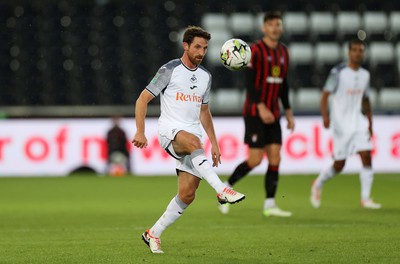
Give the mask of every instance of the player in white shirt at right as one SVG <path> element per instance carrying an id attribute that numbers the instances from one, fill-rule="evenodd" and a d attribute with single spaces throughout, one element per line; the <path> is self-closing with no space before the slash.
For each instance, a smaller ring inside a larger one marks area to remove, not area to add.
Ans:
<path id="1" fill-rule="evenodd" d="M 374 202 L 370 196 L 373 180 L 373 174 L 371 156 L 372 145 L 371 138 L 373 134 L 372 125 L 372 113 L 369 98 L 369 87 L 370 75 L 368 71 L 361 66 L 364 57 L 365 45 L 361 40 L 356 39 L 349 42 L 348 62 L 340 64 L 332 69 L 325 85 L 321 100 L 321 112 L 325 129 L 333 126 L 333 149 L 334 163 L 320 173 L 318 177 L 312 185 L 310 201 L 313 207 L 318 208 L 321 203 L 321 197 L 323 185 L 335 175 L 341 172 L 345 166 L 346 158 L 356 153 L 360 155 L 363 167 L 360 172 L 361 192 L 361 207 L 371 209 L 378 209 L 382 206 Z M 332 94 L 332 99 L 330 109 L 330 117 L 328 113 L 328 97 Z"/>

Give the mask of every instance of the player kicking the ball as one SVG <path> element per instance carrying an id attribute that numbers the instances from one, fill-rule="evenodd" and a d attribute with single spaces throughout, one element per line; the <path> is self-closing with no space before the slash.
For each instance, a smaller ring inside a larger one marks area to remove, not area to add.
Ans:
<path id="1" fill-rule="evenodd" d="M 205 68 L 200 65 L 207 51 L 208 43 L 211 37 L 209 33 L 199 27 L 191 26 L 186 29 L 183 38 L 183 44 L 184 52 L 182 58 L 173 60 L 162 66 L 149 84 L 142 92 L 136 102 L 135 114 L 137 131 L 132 142 L 137 148 L 143 148 L 147 146 L 147 140 L 145 134 L 145 120 L 148 104 L 155 96 L 160 95 L 161 107 L 161 113 L 158 125 L 158 137 L 160 145 L 176 160 L 176 169 L 178 176 L 178 194 L 171 200 L 163 214 L 155 224 L 142 235 L 142 239 L 149 247 L 152 253 L 162 253 L 160 237 L 164 230 L 178 219 L 195 198 L 195 194 L 201 179 L 205 179 L 217 193 L 217 198 L 220 203 L 236 203 L 244 199 L 245 195 L 235 191 L 222 182 L 211 167 L 219 165 L 221 156 L 214 129 L 212 117 L 208 106 L 211 84 L 211 75 Z M 212 165 L 206 158 L 201 141 L 201 123 L 211 143 Z"/>
<path id="2" fill-rule="evenodd" d="M 363 208 L 376 209 L 382 208 L 380 204 L 374 203 L 370 196 L 373 180 L 373 174 L 371 158 L 371 152 L 372 148 L 371 137 L 373 133 L 372 128 L 372 113 L 369 98 L 368 100 L 370 73 L 361 67 L 364 55 L 365 45 L 361 40 L 357 39 L 350 41 L 348 54 L 349 60 L 347 64 L 343 63 L 333 68 L 326 82 L 321 100 L 321 112 L 323 119 L 324 127 L 328 129 L 332 123 L 333 129 L 333 149 L 334 163 L 326 169 L 322 171 L 312 185 L 310 201 L 313 207 L 318 208 L 321 203 L 321 196 L 323 185 L 336 174 L 343 170 L 347 157 L 356 153 L 360 155 L 363 167 L 360 172 L 361 192 L 361 205 Z M 333 97 L 330 109 L 330 118 L 328 114 L 328 97 L 332 94 Z"/>

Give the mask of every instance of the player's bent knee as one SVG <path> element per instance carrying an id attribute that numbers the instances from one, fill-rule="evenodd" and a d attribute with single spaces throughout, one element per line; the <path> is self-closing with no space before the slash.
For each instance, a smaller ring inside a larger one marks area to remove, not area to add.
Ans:
<path id="1" fill-rule="evenodd" d="M 192 203 L 194 201 L 195 197 L 195 193 L 184 193 L 179 195 L 179 199 L 183 202 L 188 205 Z"/>
<path id="2" fill-rule="evenodd" d="M 247 165 L 251 168 L 253 168 L 257 166 L 261 163 L 262 159 L 262 158 L 258 159 L 252 159 L 247 161 Z"/>
<path id="3" fill-rule="evenodd" d="M 279 165 L 281 161 L 281 156 L 279 155 L 273 155 L 272 157 L 272 155 L 268 157 L 268 163 L 271 165 L 275 166 L 279 166 Z"/>
<path id="4" fill-rule="evenodd" d="M 335 162 L 333 166 L 334 169 L 336 173 L 340 173 L 343 169 L 345 165 L 345 162 L 339 162 L 341 163 Z"/>

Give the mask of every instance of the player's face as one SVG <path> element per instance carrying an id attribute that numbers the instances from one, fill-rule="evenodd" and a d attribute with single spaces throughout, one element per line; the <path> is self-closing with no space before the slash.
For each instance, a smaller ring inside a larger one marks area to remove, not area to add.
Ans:
<path id="1" fill-rule="evenodd" d="M 361 65 L 364 58 L 364 49 L 365 51 L 364 45 L 360 44 L 353 44 L 349 50 L 348 57 L 349 55 L 349 61 L 354 64 Z"/>
<path id="2" fill-rule="evenodd" d="M 262 30 L 265 36 L 269 38 L 274 41 L 278 41 L 280 38 L 282 34 L 283 30 L 282 20 L 278 18 L 274 18 L 276 19 L 271 19 L 264 22 Z"/>
<path id="3" fill-rule="evenodd" d="M 184 47 L 189 59 L 192 64 L 197 66 L 201 63 L 203 59 L 206 54 L 208 46 L 208 40 L 205 39 L 200 37 L 195 37 L 190 45 L 186 43 L 184 43 Z"/>

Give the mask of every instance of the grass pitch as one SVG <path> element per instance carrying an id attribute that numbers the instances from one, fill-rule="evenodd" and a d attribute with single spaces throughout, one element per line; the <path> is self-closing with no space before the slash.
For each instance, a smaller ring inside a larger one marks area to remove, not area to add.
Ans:
<path id="1" fill-rule="evenodd" d="M 395 263 L 400 263 L 400 175 L 376 175 L 373 192 L 376 201 L 383 204 L 383 209 L 374 211 L 361 209 L 359 203 L 359 181 L 356 175 L 336 176 L 324 189 L 322 207 L 314 210 L 309 203 L 309 191 L 314 176 L 281 176 L 277 202 L 284 209 L 291 210 L 294 215 L 290 218 L 262 218 L 261 213 L 264 196 L 263 185 L 264 177 L 249 176 L 234 187 L 248 196 L 243 202 L 231 206 L 230 215 L 221 215 L 217 209 L 214 191 L 203 180 L 195 201 L 178 221 L 165 231 L 162 237 L 164 255 L 153 255 L 141 240 L 141 233 L 156 221 L 176 192 L 177 177 L 129 177 L 119 178 L 78 176 L 63 178 L 0 178 L 0 263 L 203 263 Z"/>

